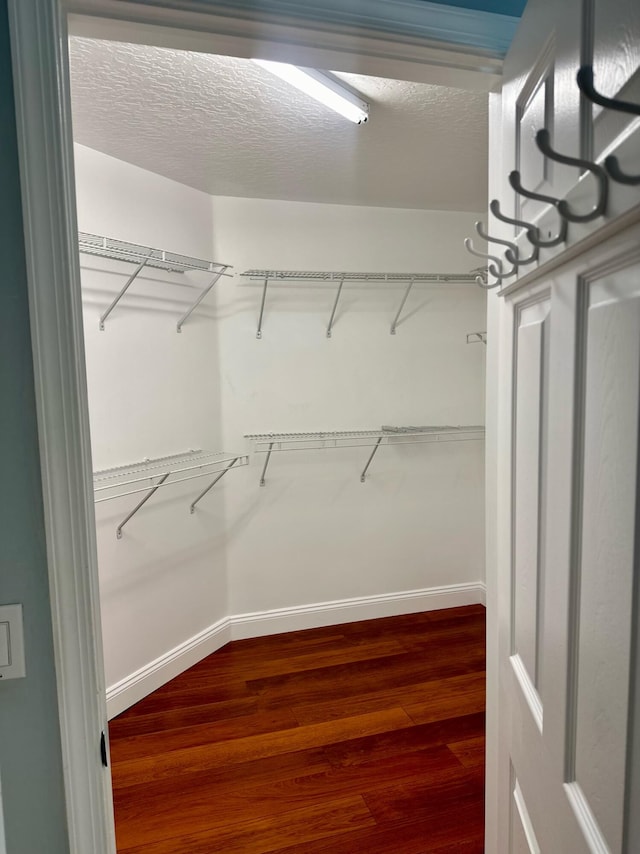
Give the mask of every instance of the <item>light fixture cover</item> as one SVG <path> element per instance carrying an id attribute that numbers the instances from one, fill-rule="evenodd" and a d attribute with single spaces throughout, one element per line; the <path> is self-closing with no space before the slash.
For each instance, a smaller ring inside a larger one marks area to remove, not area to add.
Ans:
<path id="1" fill-rule="evenodd" d="M 349 89 L 340 81 L 328 74 L 316 70 L 268 60 L 254 59 L 254 62 L 320 102 L 356 124 L 361 124 L 368 121 L 369 111 L 369 105 Z"/>

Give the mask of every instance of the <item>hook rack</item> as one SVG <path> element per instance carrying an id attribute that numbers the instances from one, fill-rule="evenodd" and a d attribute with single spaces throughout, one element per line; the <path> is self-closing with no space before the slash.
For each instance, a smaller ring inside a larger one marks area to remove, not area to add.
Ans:
<path id="1" fill-rule="evenodd" d="M 163 486 L 168 486 L 215 474 L 215 479 L 197 497 L 190 506 L 190 512 L 194 513 L 197 504 L 233 466 L 237 468 L 248 464 L 248 456 L 221 452 L 209 452 L 201 450 L 191 450 L 184 453 L 149 459 L 137 463 L 94 472 L 94 503 L 98 503 L 135 494 L 145 493 L 142 499 L 117 526 L 116 533 L 117 539 L 122 539 L 122 529 L 150 498 Z M 186 475 L 170 481 L 169 477 L 179 474 Z"/>
<path id="2" fill-rule="evenodd" d="M 144 268 L 152 268 L 174 273 L 183 273 L 187 271 L 195 271 L 212 274 L 212 279 L 200 292 L 197 298 L 177 322 L 176 330 L 180 333 L 185 322 L 222 276 L 232 277 L 232 274 L 226 272 L 232 265 L 196 258 L 84 232 L 78 232 L 78 248 L 81 253 L 136 264 L 136 268 L 118 294 L 100 317 L 99 328 L 104 332 L 106 320 Z"/>
<path id="3" fill-rule="evenodd" d="M 252 442 L 254 452 L 266 454 L 260 480 L 260 487 L 266 484 L 266 473 L 272 453 L 287 451 L 316 450 L 331 448 L 368 448 L 372 449 L 360 477 L 360 482 L 365 483 L 368 470 L 377 452 L 382 445 L 401 444 L 420 444 L 438 442 L 480 440 L 484 439 L 485 429 L 482 425 L 469 426 L 403 427 L 382 426 L 381 430 L 302 433 L 284 433 L 250 434 L 244 437 Z"/>
<path id="4" fill-rule="evenodd" d="M 338 284 L 330 316 L 326 330 L 326 337 L 331 339 L 338 307 L 345 282 L 375 283 L 392 284 L 406 283 L 406 287 L 398 309 L 390 327 L 390 334 L 395 335 L 401 314 L 414 284 L 419 283 L 442 284 L 468 284 L 476 281 L 476 274 L 469 273 L 378 273 L 270 270 L 262 270 L 252 269 L 240 274 L 250 280 L 261 280 L 263 284 L 256 338 L 261 339 L 268 285 L 270 281 L 309 282 L 333 282 Z"/>

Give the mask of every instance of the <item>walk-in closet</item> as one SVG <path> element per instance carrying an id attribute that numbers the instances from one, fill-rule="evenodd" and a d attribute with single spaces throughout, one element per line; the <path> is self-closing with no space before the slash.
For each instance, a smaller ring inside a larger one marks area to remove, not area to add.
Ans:
<path id="1" fill-rule="evenodd" d="M 484 385 L 486 342 L 486 295 L 480 260 L 464 250 L 486 196 L 486 93 L 348 73 L 334 76 L 367 104 L 368 122 L 350 123 L 251 60 L 85 38 L 70 39 L 78 222 L 107 698 L 110 719 L 138 704 L 158 715 L 163 704 L 150 694 L 231 641 L 479 604 L 484 602 Z M 478 721 L 483 705 L 483 663 L 463 644 L 469 663 L 447 672 Z M 140 725 L 125 718 L 111 730 L 135 743 Z M 385 653 L 421 660 L 414 642 L 405 648 L 393 641 Z M 473 612 L 471 634 L 483 650 L 482 624 Z M 447 649 L 440 628 L 435 649 Z"/>
<path id="2" fill-rule="evenodd" d="M 0 1 L 0 219 L 5 271 L 0 292 L 3 479 L 0 569 L 0 851 L 13 854 L 531 854 L 640 851 L 640 590 L 637 568 L 640 335 L 640 5 L 632 0 L 21 0 Z"/>
<path id="3" fill-rule="evenodd" d="M 353 788 L 406 782 L 406 750 L 436 750 L 432 791 L 444 796 L 452 779 L 469 805 L 469 840 L 483 833 L 484 647 L 484 389 L 487 329 L 484 264 L 464 249 L 485 198 L 487 94 L 346 72 L 330 78 L 366 104 L 367 122 L 349 122 L 250 59 L 76 37 L 70 43 L 78 223 L 104 657 L 118 851 L 198 851 L 198 845 L 265 851 L 285 844 L 291 821 L 300 842 L 356 826 L 394 839 L 398 820 L 385 820 L 386 796 L 377 808 L 363 808 Z M 344 752 L 344 769 L 327 790 L 322 778 L 315 782 L 318 803 L 304 806 L 276 795 L 280 762 L 306 780 Z M 309 738 L 327 757 L 308 766 L 296 754 Z M 258 843 L 244 825 L 251 819 L 281 828 L 276 843 L 261 824 Z M 460 832 L 448 808 L 434 809 L 444 835 Z M 309 686 L 275 689 L 290 668 Z M 453 747 L 433 747 L 432 727 L 449 718 L 442 735 Z M 232 643 L 253 638 L 245 664 Z M 365 763 L 360 774 L 348 770 L 351 752 Z M 249 792 L 237 787 L 240 760 Z M 428 783 L 421 771 L 411 787 Z"/>

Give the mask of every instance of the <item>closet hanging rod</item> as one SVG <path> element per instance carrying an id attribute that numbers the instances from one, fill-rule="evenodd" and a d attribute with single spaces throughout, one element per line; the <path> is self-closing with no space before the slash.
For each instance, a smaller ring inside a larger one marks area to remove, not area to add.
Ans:
<path id="1" fill-rule="evenodd" d="M 117 526 L 116 535 L 119 540 L 122 536 L 122 529 L 141 508 L 160 488 L 208 476 L 215 476 L 211 484 L 199 494 L 189 507 L 192 514 L 197 504 L 230 469 L 248 464 L 248 457 L 244 455 L 235 455 L 222 452 L 204 452 L 199 449 L 185 453 L 157 458 L 101 471 L 94 474 L 94 492 L 108 491 L 110 494 L 93 499 L 97 503 L 140 493 L 145 493 L 143 498 Z M 186 472 L 185 477 L 169 480 L 170 476 Z M 146 485 L 130 489 L 126 488 L 148 480 Z M 197 470 L 196 474 L 189 473 Z"/>
<path id="2" fill-rule="evenodd" d="M 95 493 L 102 492 L 133 485 L 147 481 L 154 477 L 159 477 L 161 473 L 157 472 L 142 476 L 129 480 L 120 482 L 117 484 L 110 484 L 93 488 Z M 200 464 L 178 469 L 171 469 L 169 473 L 173 475 L 208 468 L 215 463 L 202 463 Z M 94 503 L 112 499 L 114 497 L 121 497 L 125 494 L 133 494 L 133 492 L 143 491 L 146 487 L 141 488 L 124 493 L 119 493 L 115 496 L 110 495 L 96 499 Z M 211 471 L 200 472 L 198 475 L 192 475 L 181 479 L 184 480 L 191 479 L 205 475 L 214 473 L 217 469 Z M 217 464 L 238 459 L 237 456 L 232 456 L 219 460 Z M 179 481 L 171 481 L 174 483 Z"/>
<path id="3" fill-rule="evenodd" d="M 136 264 L 136 268 L 106 310 L 100 316 L 99 327 L 102 332 L 105 328 L 105 321 L 129 289 L 142 270 L 146 267 L 158 269 L 174 273 L 182 273 L 192 271 L 214 274 L 212 280 L 199 292 L 198 296 L 179 320 L 177 324 L 177 332 L 181 332 L 184 323 L 222 276 L 233 277 L 227 272 L 231 265 L 196 258 L 162 250 L 83 232 L 78 232 L 78 248 L 81 253 Z"/>
<path id="4" fill-rule="evenodd" d="M 408 282 L 412 280 L 416 282 L 445 283 L 462 283 L 475 284 L 475 273 L 397 273 L 361 272 L 294 271 L 274 270 L 247 270 L 239 275 L 255 280 L 262 280 L 266 278 L 281 281 L 327 281 L 339 282 L 342 278 L 346 281 L 363 282 L 369 281 L 380 283 Z"/>
<path id="5" fill-rule="evenodd" d="M 250 269 L 240 275 L 250 280 L 261 280 L 263 284 L 256 338 L 261 339 L 265 306 L 269 281 L 290 282 L 334 282 L 337 288 L 331 314 L 326 331 L 326 337 L 331 338 L 337 310 L 344 283 L 349 282 L 393 284 L 405 283 L 406 287 L 397 311 L 391 324 L 390 333 L 395 335 L 403 309 L 414 284 L 419 283 L 442 284 L 476 284 L 476 272 L 466 273 L 392 273 L 329 271 L 305 271 Z"/>
<path id="6" fill-rule="evenodd" d="M 165 464 L 157 464 L 152 460 L 146 472 L 137 463 L 135 468 L 126 466 L 95 473 L 94 478 L 94 495 L 105 491 L 111 494 L 100 496 L 94 499 L 94 504 L 146 491 L 151 487 L 156 485 L 151 480 L 161 477 L 165 474 L 174 475 L 187 473 L 186 477 L 170 481 L 168 485 L 215 474 L 221 471 L 219 467 L 232 462 L 246 465 L 249 458 L 245 455 L 218 453 L 212 453 L 204 456 L 211 458 L 192 465 L 184 465 L 182 461 L 186 461 L 185 455 L 158 459 L 165 460 Z M 132 489 L 124 488 L 145 482 L 149 481 L 145 485 Z M 104 483 L 115 478 L 126 478 L 113 483 Z M 130 478 L 129 474 L 139 474 L 138 477 Z M 197 470 L 198 474 L 187 474 Z M 193 460 L 199 460 L 196 455 Z"/>
<path id="7" fill-rule="evenodd" d="M 447 426 L 411 427 L 397 427 L 385 426 L 378 430 L 331 431 L 284 433 L 246 434 L 245 438 L 254 443 L 256 453 L 267 451 L 264 446 L 272 443 L 277 446 L 301 443 L 317 444 L 319 448 L 332 447 L 353 447 L 353 441 L 368 440 L 364 444 L 360 443 L 356 447 L 371 446 L 378 438 L 395 439 L 404 439 L 409 438 L 420 441 L 442 435 L 453 435 L 457 436 L 467 433 L 484 433 L 485 428 L 481 425 L 467 425 L 461 426 L 445 425 Z M 289 448 L 274 448 L 274 450 L 289 450 Z M 304 448 L 310 448 L 308 444 Z"/>
<path id="8" fill-rule="evenodd" d="M 153 458 L 149 458 L 133 464 L 128 464 L 99 471 L 94 473 L 94 485 L 123 477 L 127 477 L 140 473 L 142 474 L 141 480 L 151 476 L 155 476 L 154 471 L 158 469 L 165 470 L 170 467 L 172 471 L 183 471 L 182 465 L 192 464 L 192 468 L 224 462 L 232 456 L 217 452 L 206 452 L 195 448 L 183 453 Z M 98 487 L 102 489 L 112 487 Z"/>
<path id="9" fill-rule="evenodd" d="M 168 272 L 182 272 L 191 270 L 214 273 L 220 268 L 228 269 L 234 266 L 225 263 L 205 260 L 168 251 L 83 232 L 78 232 L 79 251 L 83 253 L 111 259 L 138 263 L 143 260 L 147 260 L 146 266 L 164 270 Z"/>
<path id="10" fill-rule="evenodd" d="M 265 461 L 259 485 L 264 486 L 268 466 L 272 452 L 315 450 L 329 448 L 356 448 L 365 447 L 373 449 L 360 476 L 361 482 L 365 482 L 367 472 L 380 445 L 411 445 L 438 442 L 483 440 L 485 432 L 484 426 L 480 425 L 448 426 L 396 427 L 383 426 L 381 430 L 320 432 L 314 433 L 249 434 L 244 437 L 253 443 L 255 453 L 266 453 Z"/>

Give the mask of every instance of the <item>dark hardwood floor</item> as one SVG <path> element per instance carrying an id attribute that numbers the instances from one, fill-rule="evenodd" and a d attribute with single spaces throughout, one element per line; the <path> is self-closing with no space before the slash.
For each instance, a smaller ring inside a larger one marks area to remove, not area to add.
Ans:
<path id="1" fill-rule="evenodd" d="M 113 720 L 109 725 L 118 850 L 122 854 L 428 854 L 479 854 L 483 849 L 484 696 L 484 607 L 470 606 L 232 642 Z"/>

